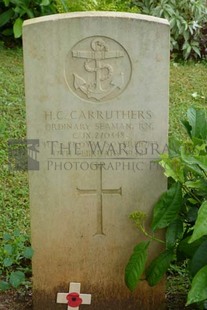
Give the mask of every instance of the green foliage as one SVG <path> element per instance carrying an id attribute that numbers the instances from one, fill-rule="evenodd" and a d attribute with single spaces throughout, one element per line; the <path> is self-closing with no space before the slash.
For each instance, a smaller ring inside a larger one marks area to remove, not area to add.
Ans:
<path id="1" fill-rule="evenodd" d="M 0 33 L 2 38 L 6 36 L 14 36 L 15 40 L 22 36 L 22 25 L 24 20 L 45 15 L 56 13 L 56 8 L 55 4 L 56 4 L 55 0 L 21 0 L 15 1 L 17 0 L 3 0 L 0 4 Z"/>
<path id="2" fill-rule="evenodd" d="M 31 264 L 30 262 L 33 255 L 33 251 L 31 247 L 30 248 L 30 243 L 28 237 L 20 232 L 19 230 L 15 230 L 13 234 L 4 233 L 1 241 L 0 256 L 0 290 L 6 290 L 12 287 L 17 289 L 20 285 L 24 285 L 26 287 L 30 286 L 30 282 L 26 279 L 31 277 Z"/>
<path id="3" fill-rule="evenodd" d="M 186 112 L 190 106 L 194 105 L 199 108 L 203 108 L 207 106 L 207 90 L 206 85 L 207 67 L 205 61 L 199 62 L 187 61 L 189 62 L 178 62 L 180 63 L 171 62 L 170 87 L 170 104 L 169 127 L 169 136 L 173 136 L 179 140 L 186 139 L 186 133 L 183 129 L 183 125 L 180 120 L 185 118 Z M 171 140 L 171 145 L 173 142 Z"/>
<path id="4" fill-rule="evenodd" d="M 139 281 L 144 271 L 147 258 L 147 249 L 149 245 L 149 242 L 143 242 L 141 243 L 135 247 L 132 255 L 126 267 L 125 272 L 125 281 L 127 285 L 128 288 L 132 291 L 136 288 L 137 284 Z"/>
<path id="5" fill-rule="evenodd" d="M 196 221 L 194 228 L 193 233 L 189 241 L 189 243 L 193 243 L 192 242 L 197 240 L 206 235 L 207 235 L 207 201 L 206 201 L 204 202 L 203 202 L 198 211 L 198 213 Z M 207 188 L 207 182 L 206 184 L 206 190 Z M 207 172 L 207 167 L 206 170 Z"/>
<path id="6" fill-rule="evenodd" d="M 170 222 L 169 226 L 167 227 L 166 234 L 166 248 L 169 249 L 174 248 L 174 246 L 177 242 L 178 241 L 182 238 L 183 234 L 183 221 L 182 223 L 181 219 L 177 218 L 176 220 Z"/>
<path id="7" fill-rule="evenodd" d="M 153 260 L 149 266 L 146 271 L 146 279 L 149 285 L 151 286 L 155 286 L 162 278 L 170 266 L 171 261 L 174 259 L 174 254 L 173 249 L 168 249 L 163 252 L 157 257 Z"/>
<path id="8" fill-rule="evenodd" d="M 196 58 L 206 57 L 207 53 L 206 48 L 207 37 L 206 33 L 207 13 L 206 0 L 183 0 L 179 1 L 171 0 L 145 0 L 141 1 L 137 0 L 132 0 L 132 4 L 137 6 L 143 14 L 151 15 L 167 19 L 170 23 L 171 35 L 171 50 L 179 55 L 185 59 L 187 59 L 191 57 Z"/>
<path id="9" fill-rule="evenodd" d="M 199 245 L 201 246 L 198 246 L 194 252 L 194 253 L 191 260 L 190 259 L 189 266 L 190 274 L 193 276 L 195 276 L 198 271 L 203 267 L 206 265 L 207 259 L 207 242 L 206 240 Z"/>
<path id="10" fill-rule="evenodd" d="M 97 6 L 97 1 L 95 0 L 90 0 L 86 1 L 82 0 L 57 0 L 57 9 L 59 13 L 62 13 L 80 11 L 95 10 L 96 4 Z"/>
<path id="11" fill-rule="evenodd" d="M 137 12 L 140 10 L 135 6 L 131 5 L 131 1 L 129 0 L 87 0 L 89 1 L 81 0 L 57 0 L 57 6 L 58 12 L 62 13 L 64 12 L 85 11 L 116 11 L 133 12 Z"/>
<path id="12" fill-rule="evenodd" d="M 181 187 L 179 183 L 175 183 L 169 190 L 162 195 L 153 210 L 152 230 L 155 231 L 158 229 L 164 228 L 166 227 L 177 217 L 181 207 L 182 196 Z"/>
<path id="13" fill-rule="evenodd" d="M 28 183 L 27 174 L 22 172 L 11 172 L 8 168 L 8 147 L 7 145 L 8 139 L 18 139 L 25 138 L 26 133 L 25 116 L 25 110 L 23 84 L 22 50 L 19 48 L 7 49 L 0 42 L 0 112 L 1 116 L 0 123 L 0 190 L 0 281 L 0 290 L 5 290 L 17 285 L 21 282 L 20 288 L 31 287 L 31 257 L 32 251 L 30 245 L 29 204 L 28 201 Z M 25 279 L 23 281 L 23 273 Z"/>
<path id="14" fill-rule="evenodd" d="M 172 138 L 169 148 L 169 154 L 161 155 L 161 159 L 160 163 L 170 181 L 170 187 L 160 198 L 154 207 L 151 226 L 152 232 L 151 236 L 144 228 L 144 223 L 145 217 L 138 212 L 134 212 L 130 217 L 135 223 L 138 228 L 151 240 L 161 241 L 154 237 L 154 232 L 158 229 L 166 228 L 165 246 L 166 248 L 161 254 L 152 261 L 146 270 L 146 279 L 151 286 L 156 285 L 168 269 L 173 260 L 183 262 L 188 258 L 188 271 L 189 277 L 192 282 L 192 286 L 188 296 L 187 304 L 202 302 L 201 307 L 204 307 L 203 301 L 207 300 L 207 290 L 206 292 L 207 279 L 207 179 L 207 114 L 205 110 L 190 108 L 187 113 L 187 120 L 182 122 L 188 134 L 189 138 L 181 141 Z M 125 283 L 131 289 L 130 283 Z M 133 272 L 133 265 L 131 267 Z"/>
<path id="15" fill-rule="evenodd" d="M 192 284 L 191 290 L 189 292 L 187 301 L 187 305 L 194 303 L 198 303 L 206 300 L 207 298 L 207 289 L 206 291 L 207 283 L 207 265 L 204 266 L 204 267 L 199 270 L 193 279 Z M 206 309 L 205 307 L 204 309 Z"/>

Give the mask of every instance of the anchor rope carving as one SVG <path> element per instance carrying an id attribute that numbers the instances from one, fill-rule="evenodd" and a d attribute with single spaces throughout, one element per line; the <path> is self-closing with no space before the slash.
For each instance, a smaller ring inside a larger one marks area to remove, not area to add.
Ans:
<path id="1" fill-rule="evenodd" d="M 95 61 L 91 60 L 88 59 L 84 64 L 84 69 L 85 67 L 86 71 L 91 72 L 96 72 L 96 71 L 101 69 L 106 71 L 108 72 L 104 74 L 106 75 L 102 75 L 100 78 L 101 81 L 107 80 L 107 79 L 111 78 L 113 73 L 113 69 L 111 65 L 107 64 L 103 65 L 101 63 L 100 68 L 98 68 L 94 66 L 95 67 L 90 67 L 90 64 Z"/>

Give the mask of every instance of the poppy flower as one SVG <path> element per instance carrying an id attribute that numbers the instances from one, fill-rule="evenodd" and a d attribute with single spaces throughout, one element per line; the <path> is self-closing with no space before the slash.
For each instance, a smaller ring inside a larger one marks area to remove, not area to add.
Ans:
<path id="1" fill-rule="evenodd" d="M 82 304 L 82 300 L 79 295 L 78 293 L 74 292 L 70 293 L 66 296 L 66 298 L 68 301 L 68 305 L 71 307 L 78 307 Z"/>

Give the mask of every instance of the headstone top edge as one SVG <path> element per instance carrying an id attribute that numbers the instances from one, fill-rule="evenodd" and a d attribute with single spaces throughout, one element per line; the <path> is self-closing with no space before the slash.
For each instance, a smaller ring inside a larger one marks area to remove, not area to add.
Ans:
<path id="1" fill-rule="evenodd" d="M 149 22 L 162 24 L 165 25 L 169 26 L 170 25 L 168 21 L 164 18 L 160 18 L 148 15 L 133 13 L 120 12 L 102 11 L 88 11 L 84 12 L 80 12 L 64 13 L 49 15 L 46 16 L 29 19 L 24 21 L 23 26 L 26 27 L 34 24 L 46 22 L 50 22 L 67 19 L 80 18 L 88 18 L 86 17 L 97 18 L 102 17 L 109 18 L 107 17 L 116 18 L 122 18 Z"/>

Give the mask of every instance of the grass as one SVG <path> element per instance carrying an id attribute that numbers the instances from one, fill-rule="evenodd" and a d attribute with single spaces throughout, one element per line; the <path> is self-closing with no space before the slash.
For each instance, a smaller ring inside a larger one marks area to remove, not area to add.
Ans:
<path id="1" fill-rule="evenodd" d="M 9 170 L 8 161 L 8 148 L 7 144 L 9 139 L 20 139 L 26 137 L 25 111 L 23 73 L 22 56 L 22 49 L 5 49 L 0 42 L 0 133 L 0 223 L 0 274 L 2 274 L 2 280 L 7 280 L 7 282 L 0 281 L 0 289 L 4 289 L 8 288 L 8 280 L 11 279 L 14 285 L 18 284 L 20 280 L 24 282 L 24 286 L 27 287 L 31 285 L 28 281 L 24 281 L 23 277 L 26 273 L 27 276 L 31 275 L 31 265 L 24 255 L 24 251 L 28 250 L 30 237 L 28 183 L 27 173 Z M 11 274 L 13 278 L 10 279 Z"/>
<path id="2" fill-rule="evenodd" d="M 169 119 L 169 135 L 176 135 L 180 137 L 183 133 L 183 129 L 182 127 L 181 120 L 185 118 L 186 112 L 189 107 L 194 106 L 201 108 L 207 108 L 207 90 L 206 86 L 207 80 L 207 62 L 200 62 L 196 63 L 192 62 L 186 63 L 171 63 L 170 74 L 170 96 Z"/>
<path id="3" fill-rule="evenodd" d="M 16 228 L 28 234 L 29 234 L 28 182 L 26 173 L 14 172 L 9 171 L 8 166 L 8 146 L 7 148 L 8 139 L 13 139 L 24 138 L 26 135 L 25 112 L 25 108 L 23 78 L 22 51 L 21 49 L 5 49 L 1 43 L 0 46 L 0 124 L 0 180 L 0 210 L 1 214 L 0 221 L 0 238 L 4 232 L 10 233 Z"/>
<path id="4" fill-rule="evenodd" d="M 26 137 L 25 109 L 22 52 L 22 48 L 6 49 L 0 41 L 0 137 L 0 214 L 0 244 L 3 243 L 5 233 L 9 234 L 13 234 L 15 229 L 20 231 L 26 238 L 26 243 L 30 237 L 29 210 L 28 185 L 27 172 L 9 171 L 8 164 L 8 146 L 7 148 L 8 139 L 21 139 Z M 171 62 L 170 93 L 170 111 L 169 134 L 178 136 L 179 137 L 183 135 L 182 126 L 180 120 L 184 118 L 188 107 L 193 105 L 202 108 L 206 108 L 207 104 L 207 62 L 202 62 L 196 63 L 192 62 L 184 63 L 177 63 Z M 0 257 L 2 253 L 0 250 Z"/>

